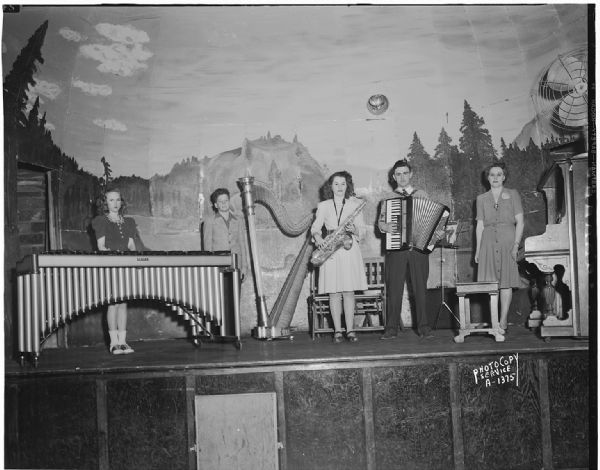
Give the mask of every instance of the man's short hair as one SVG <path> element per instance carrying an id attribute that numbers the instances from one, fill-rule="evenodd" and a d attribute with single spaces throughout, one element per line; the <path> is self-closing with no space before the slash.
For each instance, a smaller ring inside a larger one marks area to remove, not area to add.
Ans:
<path id="1" fill-rule="evenodd" d="M 410 165 L 406 159 L 403 159 L 396 161 L 391 170 L 392 174 L 395 173 L 395 170 L 400 167 L 407 167 L 412 173 L 412 169 Z"/>
<path id="2" fill-rule="evenodd" d="M 412 169 L 410 165 L 406 159 L 402 159 L 396 161 L 391 169 L 389 170 L 388 175 L 388 183 L 393 187 L 391 188 L 396 189 L 398 185 L 394 177 L 395 173 L 395 170 L 398 168 L 404 167 L 408 168 L 409 172 L 412 172 Z"/>

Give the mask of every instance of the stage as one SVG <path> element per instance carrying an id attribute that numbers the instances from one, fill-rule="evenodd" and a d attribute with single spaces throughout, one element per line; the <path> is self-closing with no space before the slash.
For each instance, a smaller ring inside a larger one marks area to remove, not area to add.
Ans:
<path id="1" fill-rule="evenodd" d="M 129 342 L 136 352 L 130 355 L 111 356 L 105 346 L 83 347 L 72 349 L 46 349 L 41 352 L 38 368 L 34 368 L 29 362 L 22 369 L 16 360 L 9 361 L 5 364 L 7 377 L 32 377 L 65 375 L 138 373 L 143 375 L 167 370 L 208 374 L 230 372 L 232 368 L 239 372 L 360 367 L 384 363 L 405 364 L 421 361 L 439 360 L 466 361 L 478 356 L 513 354 L 537 354 L 582 351 L 588 351 L 588 341 L 583 339 L 554 338 L 548 343 L 523 326 L 510 325 L 509 331 L 504 342 L 495 342 L 493 336 L 480 334 L 468 336 L 463 344 L 457 344 L 452 340 L 456 333 L 447 329 L 434 330 L 434 337 L 430 339 L 420 339 L 413 329 L 401 331 L 396 339 L 382 341 L 379 333 L 360 333 L 358 343 L 343 342 L 339 344 L 332 343 L 330 335 L 322 335 L 313 341 L 306 331 L 293 332 L 292 339 L 260 340 L 249 337 L 243 338 L 241 350 L 237 350 L 232 343 L 204 342 L 197 348 L 191 340 L 185 339 Z"/>
<path id="2" fill-rule="evenodd" d="M 382 341 L 378 333 L 361 333 L 358 343 L 333 344 L 329 335 L 312 340 L 306 331 L 294 332 L 294 339 L 264 340 L 243 338 L 241 351 L 231 343 L 203 343 L 199 348 L 187 339 L 130 342 L 136 353 L 112 357 L 105 346 L 42 350 L 37 369 L 28 363 L 22 369 L 13 358 L 6 365 L 6 466 L 12 468 L 158 468 L 183 469 L 216 468 L 201 463 L 209 449 L 203 446 L 197 398 L 230 396 L 239 399 L 272 393 L 277 452 L 273 468 L 290 469 L 432 469 L 589 468 L 589 341 L 584 339 L 554 338 L 548 343 L 520 325 L 510 325 L 505 342 L 496 342 L 490 335 L 471 335 L 461 344 L 454 343 L 452 329 L 435 330 L 433 339 L 420 339 L 412 329 L 401 332 L 397 339 Z M 252 468 L 241 463 L 238 468 Z"/>

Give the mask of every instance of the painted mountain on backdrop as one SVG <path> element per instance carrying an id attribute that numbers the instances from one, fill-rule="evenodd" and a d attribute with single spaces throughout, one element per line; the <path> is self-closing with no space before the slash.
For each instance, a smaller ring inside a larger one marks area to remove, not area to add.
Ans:
<path id="1" fill-rule="evenodd" d="M 156 175 L 150 179 L 150 191 L 153 216 L 181 219 L 190 219 L 190 228 L 196 226 L 199 213 L 208 210 L 210 194 L 219 187 L 227 187 L 232 195 L 232 203 L 237 210 L 241 210 L 241 199 L 239 195 L 238 178 L 249 175 L 267 185 L 292 214 L 310 211 L 317 205 L 319 198 L 319 188 L 323 183 L 325 175 L 322 167 L 310 154 L 307 148 L 294 137 L 293 142 L 287 142 L 278 135 L 272 137 L 268 134 L 253 140 L 244 140 L 241 147 L 221 153 L 210 158 L 199 159 L 194 156 L 175 165 L 169 174 L 162 176 Z"/>

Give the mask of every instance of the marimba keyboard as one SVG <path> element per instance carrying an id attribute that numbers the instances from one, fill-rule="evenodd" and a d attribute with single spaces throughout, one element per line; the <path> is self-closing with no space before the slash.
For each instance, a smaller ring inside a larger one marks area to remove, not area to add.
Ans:
<path id="1" fill-rule="evenodd" d="M 36 364 L 42 342 L 55 330 L 79 314 L 105 305 L 137 299 L 157 300 L 165 304 L 189 321 L 195 338 L 202 332 L 212 333 L 212 327 L 218 328 L 219 336 L 228 337 L 227 332 L 233 331 L 236 346 L 240 347 L 239 291 L 240 278 L 237 256 L 228 252 L 99 252 L 90 254 L 65 252 L 28 255 L 17 266 L 18 327 L 18 339 L 22 362 L 25 353 L 32 353 Z"/>

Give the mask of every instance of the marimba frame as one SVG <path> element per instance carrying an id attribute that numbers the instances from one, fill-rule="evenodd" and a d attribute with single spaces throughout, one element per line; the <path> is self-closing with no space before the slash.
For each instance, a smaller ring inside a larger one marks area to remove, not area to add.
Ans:
<path id="1" fill-rule="evenodd" d="M 237 349 L 241 349 L 239 306 L 240 302 L 240 273 L 237 263 L 237 256 L 228 252 L 192 254 L 183 257 L 179 251 L 174 256 L 164 252 L 157 254 L 148 253 L 136 255 L 129 252 L 110 256 L 103 254 L 67 254 L 61 258 L 61 254 L 28 255 L 17 267 L 19 361 L 23 367 L 27 353 L 31 355 L 34 366 L 38 365 L 40 352 L 44 343 L 53 333 L 80 314 L 96 310 L 105 306 L 130 300 L 157 300 L 183 316 L 192 326 L 193 344 L 200 347 L 202 337 L 207 337 L 212 341 L 233 341 Z M 212 331 L 213 326 L 219 328 L 218 334 Z"/>

